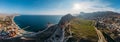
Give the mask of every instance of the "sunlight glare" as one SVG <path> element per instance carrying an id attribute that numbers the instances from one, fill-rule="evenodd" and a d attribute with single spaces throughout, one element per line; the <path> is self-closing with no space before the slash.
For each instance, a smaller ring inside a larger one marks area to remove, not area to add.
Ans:
<path id="1" fill-rule="evenodd" d="M 81 6 L 79 5 L 81 4 L 77 4 L 77 3 L 73 5 L 73 9 L 75 10 L 79 10 Z"/>

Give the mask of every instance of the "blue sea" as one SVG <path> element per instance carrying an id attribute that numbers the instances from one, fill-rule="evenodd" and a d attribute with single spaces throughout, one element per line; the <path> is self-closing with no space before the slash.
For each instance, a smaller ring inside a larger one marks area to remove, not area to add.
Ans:
<path id="1" fill-rule="evenodd" d="M 46 27 L 47 23 L 57 24 L 61 18 L 63 16 L 61 15 L 19 15 L 21 16 L 16 16 L 14 19 L 15 23 L 21 28 L 27 31 L 37 32 L 40 31 L 44 30 Z"/>

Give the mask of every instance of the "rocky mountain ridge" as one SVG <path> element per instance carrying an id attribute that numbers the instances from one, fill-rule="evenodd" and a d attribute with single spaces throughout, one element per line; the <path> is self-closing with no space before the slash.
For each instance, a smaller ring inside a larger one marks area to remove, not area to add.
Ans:
<path id="1" fill-rule="evenodd" d="M 64 16 L 63 16 L 59 22 L 59 23 L 50 27 L 45 29 L 45 30 L 42 31 L 31 35 L 32 36 L 25 36 L 26 40 L 27 39 L 31 38 L 34 39 L 39 42 L 66 42 L 70 35 L 65 36 L 66 33 L 65 32 L 66 27 L 68 27 L 69 23 L 69 21 L 75 18 L 75 17 L 69 14 L 68 14 Z"/>

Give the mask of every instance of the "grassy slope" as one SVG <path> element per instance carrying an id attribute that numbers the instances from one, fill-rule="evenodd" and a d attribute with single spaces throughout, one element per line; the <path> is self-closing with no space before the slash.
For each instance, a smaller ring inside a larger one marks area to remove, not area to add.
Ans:
<path id="1" fill-rule="evenodd" d="M 77 39 L 83 38 L 88 39 L 93 41 L 97 41 L 98 39 L 96 32 L 93 25 L 93 22 L 89 20 L 79 19 L 75 19 L 70 22 L 72 27 L 71 30 L 73 34 L 73 37 Z"/>

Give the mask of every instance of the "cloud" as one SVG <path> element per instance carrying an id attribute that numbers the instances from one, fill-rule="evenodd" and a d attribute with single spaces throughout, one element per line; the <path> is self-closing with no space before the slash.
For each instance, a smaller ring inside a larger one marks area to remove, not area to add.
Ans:
<path id="1" fill-rule="evenodd" d="M 30 10 L 28 6 L 28 9 L 24 9 L 23 7 L 23 9 L 18 7 L 17 9 L 17 7 L 15 8 L 11 7 L 7 8 L 9 7 L 5 7 L 3 6 L 8 6 L 1 3 L 0 4 L 1 7 L 0 8 L 1 9 L 0 12 L 1 13 L 7 13 L 5 12 L 10 13 L 18 13 L 31 14 L 39 14 L 37 15 L 41 14 L 45 15 L 43 14 L 48 15 L 48 14 L 51 15 L 64 15 L 69 13 L 73 14 L 77 14 L 81 12 L 90 12 L 103 11 L 110 11 L 119 12 L 120 14 L 120 7 L 119 9 L 113 8 L 115 7 L 111 7 L 109 6 L 113 3 L 104 2 L 103 0 L 73 0 L 75 1 L 71 0 L 65 0 L 59 3 L 55 3 L 59 6 L 55 7 L 54 8 L 54 4 L 53 7 L 50 9 L 49 8 L 49 7 L 45 9 L 43 8 L 45 7 L 40 6 L 42 7 L 34 8 L 30 8 Z M 39 2 L 40 1 L 36 2 L 37 4 L 35 5 L 36 7 L 38 3 L 39 5 L 37 6 L 41 5 L 43 4 L 39 4 Z M 50 6 L 52 6 L 52 5 L 47 4 Z M 74 5 L 77 4 L 77 7 Z"/>
<path id="2" fill-rule="evenodd" d="M 49 14 L 65 14 L 69 13 L 73 14 L 77 14 L 81 12 L 90 12 L 103 11 L 110 11 L 119 12 L 120 10 L 120 9 L 115 9 L 117 8 L 110 7 L 111 3 L 104 2 L 100 0 L 83 0 L 85 1 L 80 0 L 82 1 L 78 3 L 74 2 L 72 5 L 72 8 L 71 9 L 63 10 L 54 10 L 42 12 L 40 13 L 44 14 L 42 13 Z M 79 8 L 80 7 L 79 9 L 77 6 L 78 10 L 75 10 L 74 7 L 75 4 L 79 4 Z M 64 5 L 63 3 L 62 5 Z"/>
<path id="3" fill-rule="evenodd" d="M 78 3 L 74 3 L 77 4 L 81 5 L 80 6 L 80 9 L 78 10 L 73 10 L 75 11 L 70 13 L 73 13 L 86 12 L 90 12 L 101 11 L 116 11 L 116 9 L 111 7 L 110 8 L 111 3 L 104 3 L 99 0 L 94 1 L 96 0 L 92 1 L 86 1 Z"/>

